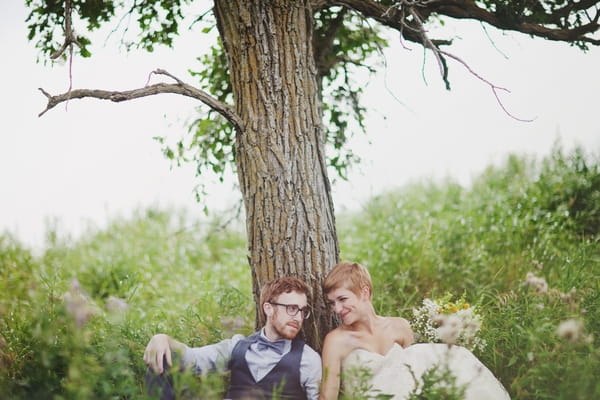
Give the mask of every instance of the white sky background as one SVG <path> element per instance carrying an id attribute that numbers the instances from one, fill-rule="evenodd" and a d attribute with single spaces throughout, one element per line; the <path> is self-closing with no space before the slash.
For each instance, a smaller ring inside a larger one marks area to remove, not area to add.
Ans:
<path id="1" fill-rule="evenodd" d="M 338 182 L 334 187 L 335 210 L 356 209 L 371 196 L 424 177 L 452 177 L 466 185 L 489 164 L 502 162 L 510 152 L 545 156 L 559 136 L 566 150 L 578 143 L 596 154 L 600 148 L 600 126 L 598 122 L 600 48 L 587 53 L 563 43 L 556 43 L 487 28 L 497 50 L 478 23 L 448 21 L 445 35 L 431 33 L 431 37 L 455 36 L 455 45 L 447 48 L 489 81 L 512 91 L 500 94 L 505 106 L 517 117 L 536 120 L 528 123 L 515 121 L 504 113 L 487 85 L 470 74 L 462 65 L 449 59 L 452 92 L 445 91 L 431 52 L 427 56 L 423 73 L 423 51 L 418 45 L 406 43 L 412 50 L 403 49 L 397 40 L 387 52 L 387 71 L 371 79 L 364 96 L 364 104 L 371 109 L 367 123 L 368 136 L 356 137 L 352 147 L 364 162 L 351 173 L 349 182 Z M 147 206 L 181 206 L 189 209 L 191 215 L 201 215 L 201 206 L 194 201 L 194 166 L 171 167 L 153 136 L 165 136 L 173 142 L 186 132 L 186 122 L 193 118 L 198 101 L 175 95 L 160 95 L 118 104 L 94 99 L 76 100 L 58 106 L 38 118 L 47 103 L 38 86 L 53 94 L 64 93 L 69 86 L 67 65 L 45 66 L 35 63 L 37 52 L 26 39 L 25 8 L 19 0 L 0 4 L 0 37 L 4 55 L 0 68 L 2 90 L 0 109 L 0 231 L 10 231 L 27 245 L 42 246 L 47 220 L 58 220 L 59 233 L 77 236 L 89 222 L 100 226 L 110 218 Z M 73 65 L 73 88 L 124 90 L 143 87 L 151 70 L 162 67 L 185 81 L 195 84 L 186 69 L 199 69 L 195 59 L 208 44 L 199 36 L 178 41 L 174 50 L 161 49 L 151 54 L 117 52 L 113 36 L 104 48 L 101 41 L 92 48 L 92 59 L 75 58 Z M 240 197 L 231 190 L 231 183 L 211 185 L 208 206 L 216 211 L 231 205 Z M 154 83 L 168 78 L 153 78 Z"/>

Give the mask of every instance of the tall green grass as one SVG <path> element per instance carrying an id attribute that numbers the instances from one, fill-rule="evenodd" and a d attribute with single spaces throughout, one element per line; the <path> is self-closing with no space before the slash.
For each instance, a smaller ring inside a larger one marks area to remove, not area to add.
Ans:
<path id="1" fill-rule="evenodd" d="M 540 161 L 524 156 L 509 156 L 504 165 L 489 168 L 467 189 L 451 181 L 419 183 L 373 199 L 361 211 L 337 216 L 343 259 L 357 260 L 369 267 L 374 281 L 377 312 L 410 318 L 412 308 L 419 306 L 425 297 L 438 297 L 450 292 L 478 305 L 484 319 L 482 334 L 488 345 L 478 356 L 499 377 L 515 399 L 600 399 L 600 337 L 600 162 L 578 148 L 566 154 L 557 146 L 549 156 Z M 48 232 L 48 248 L 39 256 L 7 234 L 0 236 L 0 399 L 124 399 L 143 398 L 144 365 L 141 359 L 145 345 L 153 333 L 164 332 L 192 345 L 204 345 L 236 333 L 251 333 L 254 322 L 254 310 L 244 234 L 238 225 L 224 225 L 222 218 L 200 222 L 178 210 L 145 210 L 128 219 L 114 218 L 105 229 L 91 229 L 74 242 L 55 231 Z M 583 329 L 578 337 L 565 338 L 556 332 L 561 322 L 571 319 L 581 322 Z M 195 389 L 204 391 L 196 398 L 219 398 L 223 391 L 218 379 Z M 525 282 L 528 271 L 547 281 L 549 290 L 541 293 Z M 197 379 L 184 384 L 195 386 Z"/>
<path id="2" fill-rule="evenodd" d="M 343 258 L 363 261 L 369 268 L 376 286 L 374 298 L 377 310 L 383 314 L 411 316 L 411 310 L 427 297 L 439 297 L 449 292 L 478 304 L 484 317 L 483 336 L 489 345 L 479 356 L 497 375 L 516 399 L 600 399 L 600 347 L 598 343 L 600 330 L 600 172 L 598 159 L 578 148 L 567 154 L 556 146 L 551 155 L 539 162 L 525 156 L 510 156 L 501 167 L 489 167 L 468 190 L 452 182 L 416 184 L 375 199 L 358 215 L 347 215 L 340 219 Z M 582 337 L 571 341 L 559 336 L 556 331 L 560 323 L 570 319 L 583 322 Z M 547 292 L 539 293 L 525 282 L 528 272 L 545 279 L 549 287 Z"/>
<path id="3" fill-rule="evenodd" d="M 63 240 L 57 232 L 50 232 L 51 246 L 38 258 L 7 234 L 0 239 L 0 399 L 38 399 L 139 398 L 143 393 L 144 366 L 142 356 L 145 345 L 154 333 L 164 332 L 193 345 L 207 344 L 238 331 L 251 333 L 254 321 L 249 268 L 245 256 L 245 242 L 240 230 L 225 226 L 218 219 L 201 224 L 194 221 L 183 212 L 147 210 L 128 220 L 114 220 L 102 231 L 90 231 L 74 244 Z M 74 301 L 65 300 L 65 293 Z"/>

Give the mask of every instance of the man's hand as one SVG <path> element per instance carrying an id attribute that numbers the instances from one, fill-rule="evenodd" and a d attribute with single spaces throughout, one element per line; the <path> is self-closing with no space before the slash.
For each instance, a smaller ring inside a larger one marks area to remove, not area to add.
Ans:
<path id="1" fill-rule="evenodd" d="M 158 334 L 153 336 L 146 347 L 143 358 L 144 362 L 152 369 L 154 373 L 161 374 L 164 370 L 163 359 L 166 355 L 166 359 L 168 366 L 172 366 L 171 349 L 170 342 L 173 341 L 167 334 Z"/>

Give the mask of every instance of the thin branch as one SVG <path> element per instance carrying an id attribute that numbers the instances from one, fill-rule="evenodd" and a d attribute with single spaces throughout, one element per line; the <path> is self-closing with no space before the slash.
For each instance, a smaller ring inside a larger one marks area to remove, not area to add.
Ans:
<path id="1" fill-rule="evenodd" d="M 338 14 L 335 19 L 330 22 L 326 31 L 322 37 L 318 38 L 315 44 L 315 59 L 320 76 L 326 76 L 329 71 L 338 60 L 334 58 L 328 60 L 327 57 L 331 51 L 337 32 L 343 25 L 344 19 L 348 10 L 345 6 L 341 10 Z"/>
<path id="2" fill-rule="evenodd" d="M 65 40 L 61 48 L 51 55 L 50 58 L 54 60 L 61 56 L 65 51 L 66 49 L 70 47 L 74 44 L 81 48 L 81 44 L 77 40 L 72 27 L 72 18 L 71 14 L 72 10 L 71 0 L 65 0 Z"/>
<path id="3" fill-rule="evenodd" d="M 519 20 L 510 20 L 503 19 L 493 12 L 478 6 L 476 2 L 472 0 L 436 0 L 431 2 L 430 10 L 440 14 L 459 19 L 471 19 L 485 22 L 502 30 L 512 30 L 556 41 L 575 42 L 579 41 L 596 45 L 600 45 L 600 39 L 597 39 L 592 36 L 600 27 L 598 23 L 600 13 L 597 9 L 594 18 L 589 18 L 589 23 L 580 26 L 576 26 L 569 28 L 560 27 L 556 28 L 533 22 L 528 22 L 526 17 Z M 598 2 L 596 1 L 587 0 L 576 3 L 574 2 L 564 8 L 548 14 L 547 16 L 551 18 L 567 18 L 575 8 L 576 11 L 584 11 Z"/>
<path id="4" fill-rule="evenodd" d="M 423 22 L 417 12 L 410 6 L 409 11 L 417 25 L 418 29 L 418 32 L 422 38 L 423 43 L 425 48 L 428 48 L 432 50 L 437 61 L 440 72 L 443 77 L 447 77 L 447 71 L 445 68 L 445 63 L 443 63 L 438 46 L 436 46 L 428 36 L 427 31 L 424 26 Z M 448 86 L 448 82 L 445 78 L 444 80 Z"/>
<path id="5" fill-rule="evenodd" d="M 411 7 L 419 7 L 422 12 L 429 14 L 427 6 L 430 1 L 426 0 L 416 0 L 414 1 L 404 0 L 390 7 L 374 0 L 329 0 L 330 5 L 342 5 L 359 12 L 366 17 L 371 18 L 384 25 L 403 33 L 404 38 L 410 41 L 423 44 L 420 36 L 416 29 L 409 24 L 405 19 L 405 13 L 401 12 L 402 6 Z M 443 40 L 431 40 L 435 45 L 446 45 L 451 44 L 451 41 Z M 406 30 L 403 28 L 410 28 Z"/>
<path id="6" fill-rule="evenodd" d="M 492 83 L 474 71 L 468 64 L 458 57 L 448 52 L 441 50 L 428 36 L 422 19 L 413 6 L 414 2 L 407 0 L 403 0 L 396 5 L 391 7 L 386 11 L 386 15 L 390 13 L 391 9 L 402 7 L 400 11 L 402 16 L 401 21 L 403 25 L 408 27 L 404 19 L 404 9 L 407 9 L 413 20 L 416 26 L 415 30 L 421 38 L 421 42 L 425 49 L 429 49 L 433 52 L 439 67 L 442 78 L 446 85 L 447 90 L 450 86 L 448 79 L 448 67 L 444 56 L 451 58 L 463 64 L 472 75 L 489 85 L 498 103 L 504 112 L 513 119 L 523 122 L 531 122 L 531 119 L 522 119 L 515 116 L 509 112 L 502 102 L 498 94 L 499 90 L 510 92 L 508 89 L 500 87 Z M 423 77 L 426 83 L 426 79 L 423 70 Z M 419 2 L 419 5 L 423 5 L 425 2 Z"/>
<path id="7" fill-rule="evenodd" d="M 498 48 L 494 40 L 493 39 L 490 35 L 484 23 L 480 21 L 480 25 L 486 36 L 490 42 L 493 47 L 500 53 L 503 58 L 508 59 L 510 58 L 502 51 L 502 50 Z"/>
<path id="8" fill-rule="evenodd" d="M 510 113 L 499 98 L 498 91 L 504 91 L 510 93 L 510 90 L 503 87 L 499 87 L 486 79 L 473 70 L 467 63 L 458 57 L 448 52 L 443 51 L 439 50 L 440 53 L 461 63 L 470 73 L 478 79 L 487 84 L 491 88 L 494 95 L 498 103 L 505 113 L 512 118 L 521 122 L 531 122 L 535 119 L 525 119 L 519 118 Z"/>
<path id="9" fill-rule="evenodd" d="M 165 93 L 179 94 L 199 100 L 226 118 L 235 128 L 238 132 L 242 132 L 242 120 L 231 107 L 223 103 L 204 91 L 185 83 L 173 75 L 162 69 L 157 69 L 151 74 L 166 75 L 178 82 L 174 84 L 159 83 L 151 85 L 147 85 L 141 88 L 125 91 L 115 91 L 88 89 L 76 89 L 60 95 L 51 95 L 41 88 L 38 89 L 47 97 L 48 101 L 46 108 L 37 116 L 41 116 L 57 105 L 70 99 L 93 98 L 118 102 L 127 101 L 139 98 Z"/>

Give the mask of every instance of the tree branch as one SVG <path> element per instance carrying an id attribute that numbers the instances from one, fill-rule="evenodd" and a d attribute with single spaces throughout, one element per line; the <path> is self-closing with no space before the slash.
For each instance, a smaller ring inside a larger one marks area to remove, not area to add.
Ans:
<path id="1" fill-rule="evenodd" d="M 327 59 L 332 47 L 337 32 L 343 25 L 344 19 L 348 9 L 344 6 L 334 20 L 329 25 L 326 31 L 322 37 L 316 38 L 315 49 L 315 58 L 320 77 L 326 76 L 330 69 L 335 63 L 335 58 Z"/>
<path id="2" fill-rule="evenodd" d="M 544 18 L 518 14 L 506 16 L 499 12 L 492 12 L 478 6 L 474 0 L 396 0 L 391 6 L 382 4 L 375 0 L 328 0 L 330 5 L 340 5 L 359 12 L 364 15 L 400 32 L 401 37 L 420 44 L 433 52 L 447 88 L 449 88 L 447 77 L 448 68 L 444 57 L 452 58 L 465 66 L 472 75 L 489 85 L 497 101 L 506 114 L 517 120 L 527 122 L 532 121 L 515 117 L 505 107 L 499 97 L 498 92 L 508 90 L 493 84 L 472 70 L 466 62 L 451 53 L 440 50 L 440 45 L 450 44 L 451 41 L 432 40 L 428 36 L 424 25 L 428 17 L 433 13 L 460 19 L 472 19 L 482 21 L 503 30 L 512 30 L 552 40 L 571 42 L 583 42 L 600 45 L 600 40 L 588 35 L 599 31 L 600 12 L 597 7 L 598 0 L 582 0 L 575 2 L 569 2 L 564 7 L 545 12 Z M 566 26 L 566 20 L 574 16 L 579 19 L 583 14 L 587 20 L 579 25 Z M 587 12 L 596 6 L 593 18 Z M 535 18 L 542 19 L 545 23 L 536 22 Z"/>
<path id="3" fill-rule="evenodd" d="M 37 116 L 41 116 L 57 105 L 70 99 L 93 98 L 118 102 L 126 101 L 148 96 L 165 93 L 169 93 L 178 94 L 194 98 L 204 103 L 227 119 L 235 128 L 238 132 L 242 132 L 242 121 L 232 108 L 211 96 L 211 95 L 184 82 L 162 69 L 157 69 L 150 74 L 166 75 L 178 82 L 174 84 L 159 83 L 132 90 L 124 91 L 115 91 L 84 89 L 77 89 L 58 95 L 51 95 L 41 88 L 38 89 L 48 98 L 48 103 L 45 109 Z"/>
<path id="4" fill-rule="evenodd" d="M 438 50 L 439 53 L 455 60 L 462 64 L 470 73 L 478 79 L 487 84 L 491 89 L 498 103 L 502 109 L 507 115 L 516 120 L 522 122 L 532 122 L 534 119 L 524 119 L 517 117 L 508 111 L 502 102 L 498 94 L 498 91 L 504 91 L 510 93 L 508 89 L 496 85 L 486 79 L 473 70 L 467 63 L 458 57 L 450 53 L 440 50 Z"/>
<path id="5" fill-rule="evenodd" d="M 419 7 L 428 15 L 427 7 L 421 7 L 421 3 L 426 4 L 431 0 L 413 1 L 403 0 L 392 6 L 385 5 L 373 0 L 329 0 L 331 5 L 342 5 L 359 12 L 366 17 L 371 18 L 384 25 L 399 31 L 403 36 L 407 40 L 425 45 L 419 32 L 418 28 L 405 18 L 406 14 L 401 10 L 402 6 L 410 3 L 409 7 Z M 440 40 L 434 39 L 430 41 L 437 46 L 451 44 L 451 40 Z"/>
<path id="6" fill-rule="evenodd" d="M 432 11 L 458 19 L 473 19 L 485 22 L 502 30 L 512 30 L 544 38 L 550 40 L 570 42 L 580 41 L 600 46 L 600 40 L 587 35 L 597 32 L 600 27 L 598 21 L 600 12 L 596 10 L 595 16 L 589 19 L 589 23 L 571 28 L 567 27 L 549 27 L 539 23 L 531 22 L 525 15 L 512 21 L 500 17 L 498 13 L 491 12 L 480 7 L 472 0 L 429 0 L 429 7 Z M 546 13 L 549 19 L 567 18 L 574 11 L 584 11 L 597 3 L 597 1 L 583 0 L 577 3 L 570 4 L 552 13 Z"/>
<path id="7" fill-rule="evenodd" d="M 65 22 L 65 40 L 63 44 L 60 49 L 53 53 L 50 57 L 52 60 L 56 59 L 62 55 L 66 49 L 74 44 L 81 48 L 81 44 L 78 42 L 76 37 L 72 28 L 72 18 L 71 13 L 72 9 L 71 0 L 65 0 L 65 10 L 64 14 Z M 72 59 L 72 53 L 71 56 Z"/>
<path id="8" fill-rule="evenodd" d="M 502 30 L 512 30 L 556 41 L 575 42 L 577 41 L 600 45 L 600 39 L 590 36 L 600 29 L 600 12 L 597 8 L 594 17 L 588 17 L 589 22 L 579 26 L 567 27 L 561 26 L 560 21 L 580 12 L 584 12 L 598 4 L 598 0 L 581 0 L 577 2 L 568 2 L 566 6 L 551 12 L 546 12 L 546 21 L 553 21 L 557 27 L 552 27 L 536 22 L 524 15 L 517 16 L 513 19 L 502 18 L 500 13 L 490 11 L 478 6 L 474 0 L 400 0 L 390 7 L 373 0 L 329 0 L 329 5 L 342 5 L 360 12 L 387 26 L 402 32 L 403 28 L 407 26 L 407 22 L 402 20 L 401 8 L 406 7 L 417 8 L 425 21 L 432 12 L 458 19 L 472 19 L 485 22 Z M 407 40 L 421 43 L 419 35 L 404 30 L 403 34 Z M 434 41 L 437 45 L 444 44 Z"/>

